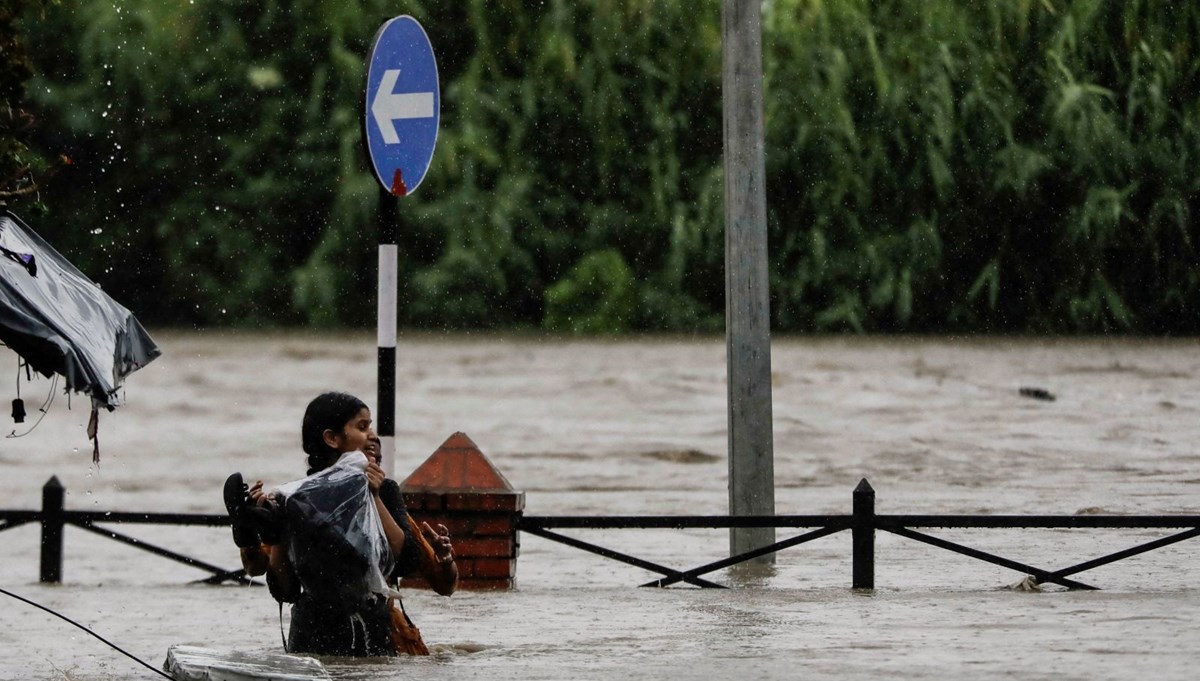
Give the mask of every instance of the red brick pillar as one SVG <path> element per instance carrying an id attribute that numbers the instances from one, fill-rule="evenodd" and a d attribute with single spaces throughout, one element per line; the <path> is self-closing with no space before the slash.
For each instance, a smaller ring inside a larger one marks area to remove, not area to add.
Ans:
<path id="1" fill-rule="evenodd" d="M 512 589 L 515 584 L 516 561 L 519 551 L 517 523 L 524 507 L 524 493 L 515 491 L 507 480 L 484 455 L 469 437 L 460 432 L 451 436 L 423 463 L 400 484 L 410 514 L 418 523 L 426 521 L 435 527 L 439 522 L 449 529 L 459 571 L 459 589 Z M 402 586 L 423 588 L 428 586 L 422 578 L 405 578 Z"/>

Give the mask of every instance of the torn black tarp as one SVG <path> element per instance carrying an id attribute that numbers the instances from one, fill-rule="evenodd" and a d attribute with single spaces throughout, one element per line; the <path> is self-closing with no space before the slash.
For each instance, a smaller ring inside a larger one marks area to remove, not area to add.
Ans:
<path id="1" fill-rule="evenodd" d="M 101 406 L 111 410 L 119 404 L 117 392 L 124 378 L 162 353 L 131 312 L 110 297 L 11 212 L 5 210 L 0 213 L 0 342 L 12 349 L 34 370 L 46 376 L 60 374 L 65 380 L 67 390 L 86 394 L 92 398 L 93 410 Z"/>

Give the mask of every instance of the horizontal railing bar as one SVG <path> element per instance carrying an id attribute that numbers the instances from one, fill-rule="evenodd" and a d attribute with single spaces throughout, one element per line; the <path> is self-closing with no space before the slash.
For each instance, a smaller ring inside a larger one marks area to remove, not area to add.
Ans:
<path id="1" fill-rule="evenodd" d="M 537 528 L 581 529 L 662 529 L 774 527 L 828 527 L 840 530 L 850 528 L 852 515 L 801 515 L 797 516 L 519 516 L 518 529 Z"/>
<path id="2" fill-rule="evenodd" d="M 92 511 L 65 510 L 59 515 L 64 522 L 83 523 L 95 522 L 141 524 L 165 524 L 199 526 L 227 526 L 231 523 L 227 514 L 152 513 L 144 512 Z M 44 520 L 42 511 L 21 510 L 0 510 L 0 521 L 40 522 Z"/>
<path id="3" fill-rule="evenodd" d="M 197 526 L 229 526 L 230 520 L 227 514 L 148 513 L 138 512 L 69 511 L 68 511 L 63 511 L 63 521 L 85 523 L 95 522 L 112 523 L 145 524 L 167 524 Z"/>
<path id="4" fill-rule="evenodd" d="M 876 514 L 875 519 L 877 528 L 896 527 L 981 528 L 1066 528 L 1152 529 L 1157 528 L 1200 528 L 1200 515 L 1145 515 L 1133 516 L 1099 515 L 987 515 Z M 531 527 L 571 529 L 617 529 L 628 528 L 661 529 L 776 527 L 849 527 L 852 516 L 842 514 L 826 515 L 732 516 L 519 516 L 518 523 Z M 78 511 L 62 511 L 64 522 L 88 522 L 228 526 L 230 521 L 226 514 L 208 514 Z M 0 521 L 42 521 L 41 511 L 0 510 Z"/>
<path id="5" fill-rule="evenodd" d="M 901 515 L 877 514 L 875 518 L 876 528 L 883 529 L 898 527 L 979 528 L 1067 528 L 1103 528 L 1118 529 L 1187 528 L 1200 527 L 1200 516 L 1192 515 L 1125 516 L 1105 515 L 913 515 L 909 514 Z"/>

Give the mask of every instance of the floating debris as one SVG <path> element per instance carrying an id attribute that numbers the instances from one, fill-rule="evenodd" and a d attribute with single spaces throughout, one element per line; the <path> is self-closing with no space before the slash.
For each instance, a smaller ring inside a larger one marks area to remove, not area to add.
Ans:
<path id="1" fill-rule="evenodd" d="M 1056 397 L 1054 394 L 1042 388 L 1032 387 L 1021 387 L 1019 390 L 1019 394 L 1024 397 L 1046 401 L 1055 401 Z"/>
<path id="2" fill-rule="evenodd" d="M 1042 592 L 1043 590 L 1041 585 L 1034 576 L 1030 575 L 1020 581 L 1007 587 L 1009 590 L 1023 592 Z"/>
<path id="3" fill-rule="evenodd" d="M 310 657 L 269 653 L 265 654 L 238 652 L 223 652 L 194 646 L 176 645 L 170 647 L 163 667 L 175 681 L 268 681 L 328 681 L 331 677 L 319 661 Z"/>
<path id="4" fill-rule="evenodd" d="M 682 449 L 678 450 L 662 450 L 646 452 L 642 455 L 648 458 L 676 463 L 693 464 L 703 464 L 712 463 L 720 461 L 722 457 L 694 449 Z"/>

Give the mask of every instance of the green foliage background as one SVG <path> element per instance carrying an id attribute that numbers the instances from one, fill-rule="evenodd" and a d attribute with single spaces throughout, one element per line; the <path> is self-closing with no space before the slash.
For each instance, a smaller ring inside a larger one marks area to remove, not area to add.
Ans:
<path id="1" fill-rule="evenodd" d="M 53 172 L 61 164 L 50 160 L 38 149 L 29 147 L 35 120 L 26 109 L 26 84 L 35 71 L 32 60 L 19 26 L 22 18 L 38 18 L 54 0 L 0 0 L 0 201 L 16 200 L 21 197 L 36 196 L 39 187 L 38 180 Z"/>
<path id="2" fill-rule="evenodd" d="M 366 169 L 360 137 L 364 53 L 382 19 L 407 12 L 425 24 L 438 56 L 443 92 L 442 127 L 432 169 L 417 193 L 401 201 L 401 321 L 408 326 L 447 328 L 544 328 L 588 333 L 722 329 L 724 305 L 720 79 L 720 2 L 715 0 L 469 0 L 410 2 L 343 0 L 206 0 L 202 2 L 62 0 L 22 26 L 37 72 L 27 88 L 42 150 L 74 160 L 39 196 L 49 210 L 34 227 L 151 324 L 373 325 L 377 185 Z M 1197 257 L 1200 142 L 1200 5 L 1167 0 L 771 0 L 764 3 L 768 191 L 773 328 L 778 331 L 1195 333 L 1200 331 L 1200 268 Z"/>

